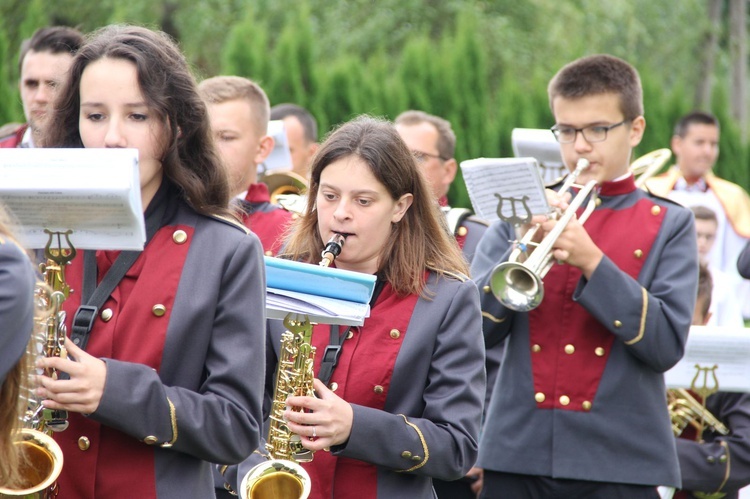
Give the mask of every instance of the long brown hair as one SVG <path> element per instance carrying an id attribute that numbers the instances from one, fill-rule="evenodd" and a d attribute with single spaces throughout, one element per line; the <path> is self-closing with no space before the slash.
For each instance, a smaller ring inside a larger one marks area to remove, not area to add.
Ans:
<path id="1" fill-rule="evenodd" d="M 395 201 L 408 192 L 413 195 L 413 202 L 400 222 L 391 225 L 392 235 L 381 250 L 379 274 L 383 275 L 399 295 L 423 293 L 424 285 L 424 271 L 429 268 L 438 273 L 468 273 L 467 266 L 454 239 L 447 231 L 437 204 L 411 153 L 390 122 L 367 116 L 361 116 L 333 130 L 312 160 L 310 185 L 307 196 L 307 213 L 298 219 L 289 231 L 284 256 L 305 261 L 316 261 L 324 246 L 318 231 L 318 214 L 315 206 L 322 171 L 333 162 L 354 155 L 366 163 L 375 177 L 386 189 Z"/>
<path id="2" fill-rule="evenodd" d="M 186 201 L 197 211 L 204 214 L 230 215 L 229 205 L 230 193 L 228 176 L 214 148 L 206 108 L 198 93 L 196 83 L 182 54 L 167 34 L 136 26 L 111 25 L 94 32 L 75 56 L 67 79 L 59 94 L 43 143 L 47 147 L 84 147 L 79 132 L 80 98 L 80 81 L 85 68 L 91 63 L 104 58 L 121 59 L 132 62 L 137 68 L 139 86 L 150 109 L 154 110 L 167 127 L 166 149 L 162 161 L 165 176 L 179 187 Z"/>

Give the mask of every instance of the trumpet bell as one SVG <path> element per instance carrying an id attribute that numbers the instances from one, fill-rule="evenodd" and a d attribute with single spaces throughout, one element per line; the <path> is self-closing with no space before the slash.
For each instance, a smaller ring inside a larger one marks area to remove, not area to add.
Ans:
<path id="1" fill-rule="evenodd" d="M 241 495 L 242 499 L 305 499 L 310 495 L 311 485 L 309 474 L 299 465 L 293 461 L 277 459 L 273 459 L 262 463 L 254 467 L 243 479 L 240 486 Z"/>
<path id="2" fill-rule="evenodd" d="M 31 429 L 25 428 L 20 430 L 18 439 L 15 445 L 19 446 L 22 456 L 21 474 L 23 481 L 18 488 L 10 488 L 0 487 L 0 498 L 46 498 L 62 470 L 63 462 L 63 456 L 60 448 L 53 438 L 41 432 Z"/>
<path id="3" fill-rule="evenodd" d="M 534 309 L 540 305 L 544 296 L 544 287 L 542 278 L 521 263 L 515 262 L 503 262 L 495 267 L 490 278 L 490 288 L 494 296 L 506 307 L 519 312 L 526 312 Z"/>

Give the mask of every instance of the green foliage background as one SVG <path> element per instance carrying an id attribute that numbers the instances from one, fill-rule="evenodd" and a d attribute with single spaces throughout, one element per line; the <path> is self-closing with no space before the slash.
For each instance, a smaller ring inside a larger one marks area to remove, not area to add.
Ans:
<path id="1" fill-rule="evenodd" d="M 281 0 L 102 0 L 94 3 L 87 0 L 0 0 L 0 123 L 24 120 L 17 92 L 17 54 L 20 41 L 42 26 L 53 24 L 74 25 L 87 32 L 113 22 L 128 22 L 163 29 L 179 40 L 199 79 L 220 73 L 252 77 L 264 87 L 272 103 L 295 102 L 315 113 L 322 133 L 362 112 L 392 118 L 405 109 L 415 108 L 446 117 L 452 122 L 458 138 L 457 159 L 511 156 L 510 132 L 516 127 L 547 128 L 553 124 L 546 97 L 546 82 L 564 64 L 582 55 L 605 52 L 627 59 L 639 69 L 643 82 L 648 129 L 637 154 L 668 146 L 673 122 L 692 107 L 701 44 L 708 28 L 705 3 L 700 0 L 566 0 Z M 722 120 L 721 155 L 716 173 L 750 189 L 747 141 L 731 118 L 728 85 L 729 60 L 726 36 L 722 27 L 716 65 L 713 112 Z M 460 178 L 449 194 L 453 205 L 470 205 Z"/>

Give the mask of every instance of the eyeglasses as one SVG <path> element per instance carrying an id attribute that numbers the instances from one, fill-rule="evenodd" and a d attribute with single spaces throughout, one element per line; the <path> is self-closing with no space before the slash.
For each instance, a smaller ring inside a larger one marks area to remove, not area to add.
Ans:
<path id="1" fill-rule="evenodd" d="M 554 125 L 551 130 L 559 143 L 566 144 L 575 142 L 578 132 L 580 132 L 585 140 L 590 143 L 602 142 L 606 140 L 608 131 L 620 126 L 630 121 L 626 119 L 618 123 L 610 125 L 596 125 L 580 128 Z"/>
<path id="2" fill-rule="evenodd" d="M 447 158 L 443 158 L 442 156 L 434 154 L 424 152 L 416 150 L 411 150 L 412 154 L 415 158 L 416 162 L 420 164 L 426 162 L 430 158 L 438 159 L 442 161 L 447 161 Z"/>

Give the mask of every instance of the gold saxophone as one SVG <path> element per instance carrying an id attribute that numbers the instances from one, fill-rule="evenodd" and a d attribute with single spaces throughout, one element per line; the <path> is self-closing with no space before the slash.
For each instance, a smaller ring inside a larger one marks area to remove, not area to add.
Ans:
<path id="1" fill-rule="evenodd" d="M 305 315 L 301 320 L 296 314 L 288 314 L 284 320 L 284 324 L 287 330 L 282 334 L 280 352 L 275 382 L 275 388 L 269 420 L 270 426 L 266 443 L 269 460 L 256 466 L 245 475 L 240 486 L 240 494 L 243 499 L 306 499 L 311 491 L 311 481 L 309 475 L 298 463 L 311 461 L 314 454 L 302 445 L 300 436 L 290 431 L 284 418 L 284 413 L 287 408 L 286 399 L 291 396 L 314 396 L 313 384 L 315 347 L 310 346 L 313 326 Z M 322 253 L 319 265 L 328 267 L 340 253 L 346 237 L 340 234 L 335 234 L 326 245 Z"/>
<path id="2" fill-rule="evenodd" d="M 692 425 L 696 430 L 696 439 L 700 441 L 704 430 L 709 429 L 722 435 L 727 435 L 730 433 L 728 428 L 689 393 L 689 390 L 682 389 L 668 389 L 667 394 L 668 408 L 671 419 L 673 432 L 676 436 L 680 436 L 687 427 Z"/>
<path id="3" fill-rule="evenodd" d="M 33 383 L 29 382 L 21 396 L 25 399 L 27 409 L 22 418 L 22 427 L 16 439 L 20 451 L 22 467 L 21 471 L 22 483 L 16 488 L 0 488 L 0 497 L 22 497 L 26 499 L 48 499 L 57 496 L 58 490 L 56 481 L 63 467 L 63 457 L 61 449 L 51 436 L 52 432 L 62 431 L 68 427 L 67 411 L 45 409 L 34 392 Z M 67 354 L 64 343 L 66 337 L 65 316 L 62 306 L 70 291 L 65 279 L 65 266 L 77 255 L 69 240 L 70 231 L 62 233 L 45 230 L 50 237 L 45 250 L 46 263 L 39 265 L 45 281 L 35 286 L 34 297 L 38 315 L 25 357 L 30 363 L 29 371 L 32 375 L 41 374 L 57 379 L 57 371 L 50 368 L 38 373 L 34 365 L 35 360 L 41 356 L 57 356 L 65 358 Z M 61 236 L 65 236 L 67 247 L 62 247 Z M 57 236 L 57 247 L 52 247 L 52 241 Z"/>

